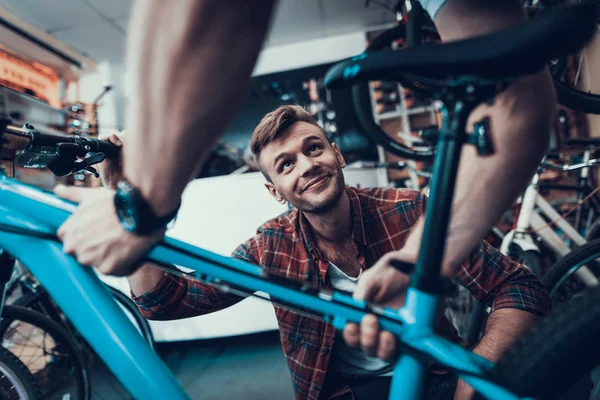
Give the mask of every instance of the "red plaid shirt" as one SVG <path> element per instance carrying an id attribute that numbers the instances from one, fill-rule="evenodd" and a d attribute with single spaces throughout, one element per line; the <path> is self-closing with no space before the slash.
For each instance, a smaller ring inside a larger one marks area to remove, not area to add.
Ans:
<path id="1" fill-rule="evenodd" d="M 424 212 L 425 197 L 418 192 L 404 189 L 361 189 L 346 187 L 352 207 L 353 239 L 358 251 L 358 259 L 363 269 L 369 268 L 385 253 L 402 248 L 413 225 Z M 257 234 L 235 250 L 233 256 L 263 267 L 274 273 L 294 279 L 307 280 L 320 287 L 328 285 L 326 277 L 329 261 L 324 259 L 313 240 L 309 225 L 300 211 L 291 210 L 265 223 L 257 230 Z M 467 288 L 476 298 L 492 307 L 492 311 L 501 308 L 515 308 L 542 315 L 551 308 L 551 299 L 539 280 L 524 268 L 506 257 L 483 241 L 471 254 L 469 258 L 455 274 L 456 281 Z M 332 325 L 274 306 L 278 322 L 283 350 L 289 366 L 297 399 L 344 398 L 353 398 L 350 388 L 343 383 L 327 382 L 326 394 L 322 391 L 336 331 Z M 171 320 L 205 314 L 226 308 L 242 300 L 243 298 L 194 281 L 165 273 L 160 282 L 149 292 L 134 299 L 145 317 L 150 319 Z M 448 337 L 454 332 L 445 332 Z"/>

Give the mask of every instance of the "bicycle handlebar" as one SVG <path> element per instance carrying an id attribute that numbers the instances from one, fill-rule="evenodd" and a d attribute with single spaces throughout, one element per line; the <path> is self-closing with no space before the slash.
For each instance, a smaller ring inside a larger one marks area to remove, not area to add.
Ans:
<path id="1" fill-rule="evenodd" d="M 26 150 L 31 147 L 36 146 L 57 146 L 61 143 L 71 143 L 76 145 L 84 151 L 95 153 L 103 152 L 107 158 L 113 159 L 119 156 L 121 148 L 108 141 L 74 135 L 69 136 L 55 135 L 40 133 L 31 127 L 27 127 L 20 128 L 12 125 L 8 125 L 4 128 L 4 132 L 0 132 L 0 137 L 4 138 L 4 135 L 8 135 L 6 142 L 16 144 L 16 148 L 11 148 L 14 150 Z"/>
<path id="2" fill-rule="evenodd" d="M 559 165 L 545 161 L 541 163 L 540 167 L 546 169 L 564 172 L 572 171 L 600 164 L 600 159 L 592 159 L 587 162 L 570 165 Z"/>
<path id="3" fill-rule="evenodd" d="M 14 151 L 16 156 L 14 160 L 17 165 L 27 168 L 49 168 L 56 176 L 65 176 L 82 170 L 86 170 L 98 175 L 92 165 L 102 162 L 105 158 L 116 159 L 120 153 L 120 148 L 110 142 L 76 135 L 66 136 L 39 133 L 30 125 L 26 124 L 23 128 L 7 125 L 0 129 L 0 137 L 3 149 Z"/>

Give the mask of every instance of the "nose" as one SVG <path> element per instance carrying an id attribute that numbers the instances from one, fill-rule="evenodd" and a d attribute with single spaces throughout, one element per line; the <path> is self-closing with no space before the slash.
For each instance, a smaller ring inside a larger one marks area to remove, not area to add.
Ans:
<path id="1" fill-rule="evenodd" d="M 301 156 L 297 161 L 299 171 L 300 171 L 302 177 L 310 176 L 313 172 L 319 168 L 320 166 L 317 161 L 313 158 L 304 156 Z"/>

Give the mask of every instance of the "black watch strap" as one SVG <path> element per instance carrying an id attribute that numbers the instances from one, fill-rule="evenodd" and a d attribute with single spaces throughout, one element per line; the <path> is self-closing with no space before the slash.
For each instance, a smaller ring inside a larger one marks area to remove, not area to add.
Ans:
<path id="1" fill-rule="evenodd" d="M 157 216 L 150 205 L 137 188 L 125 180 L 121 180 L 117 185 L 117 191 L 114 198 L 114 202 L 117 214 L 121 225 L 126 231 L 134 233 L 138 235 L 147 235 L 163 229 L 176 217 L 179 207 L 174 211 L 164 216 Z"/>

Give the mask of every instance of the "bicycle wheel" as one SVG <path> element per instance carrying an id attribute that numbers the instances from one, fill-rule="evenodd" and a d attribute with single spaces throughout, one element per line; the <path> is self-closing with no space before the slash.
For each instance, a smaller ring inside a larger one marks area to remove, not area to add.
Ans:
<path id="1" fill-rule="evenodd" d="M 25 286 L 21 286 L 22 295 L 14 300 L 11 304 L 28 308 L 45 315 L 59 324 L 63 324 L 66 322 L 59 309 L 45 291 L 41 287 L 37 289 L 37 292 L 32 292 Z M 148 343 L 153 350 L 155 349 L 155 343 L 153 333 L 147 320 L 142 316 L 134 302 L 126 295 L 120 291 L 106 284 L 104 284 L 124 311 L 132 323 Z M 42 301 L 41 296 L 46 296 L 45 301 Z"/>
<path id="2" fill-rule="evenodd" d="M 41 314 L 23 307 L 9 305 L 5 305 L 2 312 L 2 318 L 0 324 L 0 332 L 2 336 L 2 347 L 8 350 L 22 361 L 32 374 L 36 383 L 40 389 L 44 399 L 61 400 L 66 398 L 82 400 L 90 398 L 90 385 L 87 371 L 78 347 L 63 327 Z"/>
<path id="3" fill-rule="evenodd" d="M 435 145 L 430 143 L 423 142 L 418 145 L 409 146 L 396 140 L 384 132 L 374 120 L 369 84 L 365 82 L 361 82 L 353 85 L 351 90 L 353 103 L 358 120 L 365 133 L 374 141 L 388 151 L 400 157 L 415 160 L 432 160 L 435 153 Z M 407 38 L 407 25 L 400 24 L 384 32 L 372 41 L 370 45 L 366 48 L 365 53 L 369 53 L 379 51 L 383 51 L 391 45 L 395 40 Z M 415 33 L 419 37 L 414 40 L 422 41 L 433 40 L 438 37 L 434 26 L 424 22 Z M 412 16 L 423 21 L 422 9 Z"/>
<path id="4" fill-rule="evenodd" d="M 117 289 L 105 284 L 117 302 L 125 312 L 136 328 L 149 344 L 152 349 L 155 350 L 155 343 L 153 334 L 147 319 L 142 316 L 132 299 Z"/>
<path id="5" fill-rule="evenodd" d="M 598 272 L 595 267 L 596 263 L 593 261 L 600 256 L 600 239 L 586 243 L 586 244 L 576 248 L 563 257 L 549 269 L 542 279 L 542 281 L 553 297 L 559 300 L 566 300 L 572 297 L 576 294 L 583 292 L 586 288 L 585 284 L 577 278 L 572 276 L 580 267 L 587 264 L 595 275 L 598 276 Z"/>
<path id="6" fill-rule="evenodd" d="M 550 68 L 557 97 L 558 103 L 568 108 L 586 113 L 596 114 L 600 114 L 600 93 L 593 93 L 592 90 L 597 90 L 597 84 L 593 84 L 593 78 L 596 74 L 592 69 L 594 64 L 588 60 L 588 50 L 585 46 L 582 50 L 575 54 L 562 57 L 550 63 Z M 588 0 L 546 0 L 540 2 L 543 7 L 565 6 L 576 5 Z M 597 10 L 597 15 L 600 16 L 600 1 L 596 1 L 598 5 Z M 598 39 L 597 36 L 591 39 L 589 43 L 596 43 Z M 599 35 L 600 31 L 598 31 L 593 35 Z M 535 15 L 535 9 L 530 11 Z"/>
<path id="7" fill-rule="evenodd" d="M 566 303 L 538 324 L 512 347 L 507 352 L 497 364 L 491 374 L 491 379 L 521 396 L 539 399 L 553 399 L 563 395 L 569 390 L 583 377 L 596 366 L 600 364 L 600 346 L 597 339 L 600 334 L 600 290 L 594 289 Z"/>
<path id="8" fill-rule="evenodd" d="M 14 355 L 9 351 L 0 347 L 0 398 L 8 400 L 31 400 L 42 399 L 39 387 L 35 384 L 34 379 L 27 367 Z"/>

